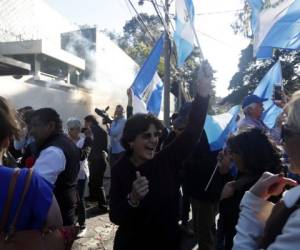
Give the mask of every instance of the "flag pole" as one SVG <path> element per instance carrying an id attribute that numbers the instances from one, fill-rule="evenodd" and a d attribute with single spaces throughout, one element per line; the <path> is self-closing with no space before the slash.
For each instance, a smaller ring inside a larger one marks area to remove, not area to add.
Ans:
<path id="1" fill-rule="evenodd" d="M 219 166 L 217 162 L 217 164 L 215 166 L 214 170 L 205 188 L 205 193 L 207 191 L 214 177 Z"/>
<path id="2" fill-rule="evenodd" d="M 198 36 L 195 29 L 194 23 L 192 23 L 192 27 L 195 37 L 197 46 L 198 46 L 199 51 L 200 55 L 199 56 L 200 62 L 204 60 L 204 56 L 202 51 L 198 37 Z"/>
<path id="3" fill-rule="evenodd" d="M 165 29 L 166 29 L 164 41 L 164 91 L 164 125 L 169 128 L 170 126 L 170 48 L 169 27 L 169 0 L 165 0 L 165 7 L 166 5 L 165 14 Z"/>

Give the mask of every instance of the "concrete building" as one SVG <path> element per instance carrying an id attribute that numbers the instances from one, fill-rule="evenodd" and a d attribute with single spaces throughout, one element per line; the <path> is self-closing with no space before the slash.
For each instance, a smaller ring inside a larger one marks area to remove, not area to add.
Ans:
<path id="1" fill-rule="evenodd" d="M 138 71 L 138 65 L 121 49 L 105 35 L 95 28 L 89 28 L 81 29 L 67 20 L 54 10 L 42 0 L 0 0 L 0 94 L 7 98 L 18 108 L 29 105 L 35 108 L 48 107 L 56 108 L 64 120 L 73 115 L 81 118 L 90 113 L 94 114 L 95 107 L 102 109 L 109 106 L 111 115 L 117 103 L 126 106 L 127 100 L 126 90 L 130 87 Z"/>
<path id="2" fill-rule="evenodd" d="M 69 22 L 41 0 L 0 0 L 0 94 L 9 99 L 17 108 L 28 105 L 38 108 L 43 107 L 53 107 L 59 112 L 64 120 L 71 116 L 83 117 L 89 113 L 93 113 L 95 107 L 102 108 L 109 106 L 113 107 L 119 103 L 126 105 L 127 101 L 126 90 L 132 83 L 138 69 L 136 63 L 108 38 L 95 28 L 94 32 L 97 36 L 97 47 L 88 59 L 80 57 L 70 51 L 71 41 L 62 49 L 62 34 L 80 29 Z M 81 77 L 86 75 L 85 69 L 86 59 L 95 61 L 95 68 L 89 70 L 93 77 Z"/>

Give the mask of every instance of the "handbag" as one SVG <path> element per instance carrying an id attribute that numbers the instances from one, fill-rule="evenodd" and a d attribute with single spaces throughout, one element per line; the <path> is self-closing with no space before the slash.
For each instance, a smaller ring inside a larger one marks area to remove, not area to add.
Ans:
<path id="1" fill-rule="evenodd" d="M 16 231 L 15 229 L 18 219 L 21 210 L 27 193 L 31 182 L 32 174 L 32 169 L 28 170 L 23 191 L 19 200 L 16 212 L 7 232 L 3 231 L 7 221 L 14 194 L 15 188 L 20 171 L 20 169 L 16 169 L 11 178 L 8 191 L 8 195 L 4 207 L 2 218 L 0 222 L 0 250 L 19 250 L 23 249 L 34 250 L 62 250 L 71 249 L 72 244 L 77 234 L 76 228 L 72 226 L 52 229 L 48 228 L 30 230 L 26 230 Z"/>

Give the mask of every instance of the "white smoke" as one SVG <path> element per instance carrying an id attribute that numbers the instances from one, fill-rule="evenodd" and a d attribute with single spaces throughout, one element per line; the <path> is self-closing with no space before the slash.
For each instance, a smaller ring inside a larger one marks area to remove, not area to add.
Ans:
<path id="1" fill-rule="evenodd" d="M 86 38 L 82 36 L 80 32 L 75 32 L 70 41 L 66 46 L 66 50 L 80 57 L 84 57 L 86 61 L 86 66 L 89 67 L 89 76 L 80 84 L 92 92 L 93 100 L 99 108 L 103 108 L 107 106 L 111 107 L 110 112 L 113 112 L 114 107 L 118 104 L 127 105 L 127 99 L 126 90 L 130 87 L 135 77 L 138 70 L 138 65 L 123 51 L 106 36 L 97 30 L 96 43 L 92 43 Z"/>

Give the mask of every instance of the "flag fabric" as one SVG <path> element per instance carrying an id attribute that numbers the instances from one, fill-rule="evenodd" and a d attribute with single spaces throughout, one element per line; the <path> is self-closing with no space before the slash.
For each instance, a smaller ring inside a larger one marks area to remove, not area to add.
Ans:
<path id="1" fill-rule="evenodd" d="M 262 119 L 266 125 L 270 128 L 273 128 L 275 124 L 277 118 L 280 113 L 281 115 L 282 109 L 275 105 L 272 99 L 274 88 L 274 86 L 282 86 L 282 75 L 281 64 L 278 60 L 266 74 L 260 82 L 253 93 L 253 94 L 258 96 L 262 98 L 266 98 L 269 100 L 263 103 L 264 107 L 264 112 L 262 115 Z"/>
<path id="2" fill-rule="evenodd" d="M 194 45 L 195 36 L 193 28 L 194 18 L 195 14 L 194 7 L 192 0 L 176 0 L 176 26 L 174 36 L 174 40 L 176 45 L 177 59 L 177 64 L 180 68 L 183 65 L 186 59 L 191 53 L 193 51 Z"/>
<path id="3" fill-rule="evenodd" d="M 133 91 L 133 113 L 146 113 L 150 112 L 158 117 L 160 111 L 163 89 L 163 82 L 159 77 L 157 73 L 157 68 L 160 61 L 160 57 L 162 52 L 163 46 L 163 34 L 155 45 L 139 71 L 131 87 Z"/>
<path id="4" fill-rule="evenodd" d="M 247 0 L 252 10 L 252 16 L 251 21 L 252 31 L 254 38 L 254 47 L 253 54 L 258 58 L 266 58 L 271 57 L 273 48 L 279 48 L 295 50 L 300 49 L 300 0 L 271 0 L 263 2 L 262 0 Z"/>
<path id="5" fill-rule="evenodd" d="M 219 150 L 223 148 L 225 144 L 227 139 L 230 135 L 236 131 L 237 127 L 238 115 L 240 111 L 240 105 L 231 108 L 228 112 L 218 115 L 213 116 L 207 115 L 204 127 L 207 135 L 209 144 L 212 151 Z M 268 99 L 268 101 L 264 102 L 264 113 L 262 114 L 262 118 L 264 122 L 269 128 L 273 128 L 275 124 L 277 117 L 282 113 L 282 109 L 275 105 L 272 99 L 275 84 L 278 86 L 282 85 L 282 75 L 281 64 L 278 60 L 266 74 L 260 82 L 253 93 L 259 97 Z"/>
<path id="6" fill-rule="evenodd" d="M 234 133 L 237 127 L 237 125 L 238 115 L 240 111 L 240 107 L 241 106 L 237 105 L 233 107 L 227 112 L 219 115 L 215 115 L 213 116 L 207 115 L 204 127 L 207 136 L 211 151 L 214 151 L 219 150 L 223 148 L 230 134 Z"/>

